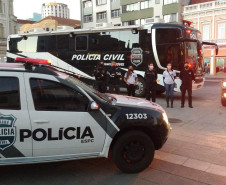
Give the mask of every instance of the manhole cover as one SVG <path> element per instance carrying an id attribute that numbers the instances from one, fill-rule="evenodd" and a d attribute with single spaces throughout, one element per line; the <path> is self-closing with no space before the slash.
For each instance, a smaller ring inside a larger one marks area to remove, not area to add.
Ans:
<path id="1" fill-rule="evenodd" d="M 182 123 L 183 121 L 179 119 L 173 118 L 169 118 L 169 122 L 172 123 Z"/>

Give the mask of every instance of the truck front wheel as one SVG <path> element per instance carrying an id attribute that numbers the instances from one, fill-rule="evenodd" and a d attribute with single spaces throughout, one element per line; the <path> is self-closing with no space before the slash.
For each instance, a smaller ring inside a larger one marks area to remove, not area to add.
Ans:
<path id="1" fill-rule="evenodd" d="M 150 137 L 144 133 L 140 131 L 128 131 L 128 132 L 120 136 L 117 140 L 113 147 L 113 152 L 112 150 L 113 158 L 113 159 L 118 168 L 122 171 L 128 173 L 136 173 L 140 172 L 149 166 L 153 159 L 155 150 L 154 145 Z"/>

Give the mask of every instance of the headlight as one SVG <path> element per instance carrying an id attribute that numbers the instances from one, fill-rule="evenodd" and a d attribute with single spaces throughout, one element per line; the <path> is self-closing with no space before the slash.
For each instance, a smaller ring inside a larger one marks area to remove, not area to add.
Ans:
<path id="1" fill-rule="evenodd" d="M 169 123 L 168 118 L 166 113 L 164 112 L 162 115 L 164 120 L 168 125 Z"/>
<path id="2" fill-rule="evenodd" d="M 225 88 L 226 88 L 226 82 L 225 80 L 222 84 L 222 87 Z"/>
<path id="3" fill-rule="evenodd" d="M 226 98 L 226 93 L 225 94 L 224 92 L 223 97 Z"/>

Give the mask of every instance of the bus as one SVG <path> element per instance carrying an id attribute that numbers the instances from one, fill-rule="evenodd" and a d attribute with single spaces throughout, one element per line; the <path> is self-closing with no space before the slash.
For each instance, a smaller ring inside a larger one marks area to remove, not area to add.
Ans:
<path id="1" fill-rule="evenodd" d="M 7 62 L 14 62 L 16 57 L 29 57 L 50 60 L 52 64 L 60 69 L 69 71 L 76 75 L 89 84 L 93 84 L 95 80 L 93 72 L 99 62 L 103 60 L 106 68 L 110 67 L 112 62 L 115 61 L 121 70 L 122 74 L 126 73 L 128 66 L 133 65 L 138 76 L 138 82 L 136 92 L 136 96 L 141 97 L 145 95 L 145 82 L 144 75 L 149 63 L 153 62 L 158 74 L 157 84 L 158 83 L 157 92 L 164 92 L 163 71 L 166 69 L 167 63 L 171 62 L 173 67 L 177 74 L 175 81 L 177 85 L 174 90 L 180 92 L 181 81 L 178 76 L 183 67 L 185 62 L 188 61 L 195 74 L 195 80 L 192 85 L 193 90 L 201 88 L 204 83 L 203 56 L 203 44 L 215 44 L 211 43 L 203 43 L 201 37 L 201 33 L 195 29 L 186 24 L 152 23 L 154 24 L 148 24 L 136 26 L 130 26 L 103 28 L 77 29 L 64 29 L 62 27 L 55 31 L 35 31 L 27 33 L 18 34 L 9 36 L 7 42 Z M 123 79 L 121 85 L 125 87 Z"/>

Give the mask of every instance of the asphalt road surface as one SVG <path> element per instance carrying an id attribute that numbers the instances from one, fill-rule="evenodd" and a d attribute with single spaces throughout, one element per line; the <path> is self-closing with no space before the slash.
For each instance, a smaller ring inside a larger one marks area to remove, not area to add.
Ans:
<path id="1" fill-rule="evenodd" d="M 153 185 L 208 185 L 206 184 L 222 185 L 226 185 L 226 107 L 222 107 L 220 101 L 220 86 L 218 81 L 207 81 L 202 89 L 197 91 L 193 91 L 193 109 L 188 108 L 187 101 L 184 109 L 180 108 L 180 93 L 175 93 L 175 101 L 174 108 L 166 108 L 164 95 L 160 95 L 156 101 L 165 108 L 169 117 L 172 127 L 172 131 L 168 140 L 162 149 L 156 152 L 154 160 L 148 169 L 138 174 L 125 174 L 120 172 L 113 163 L 111 159 L 93 159 L 54 163 L 11 166 L 0 166 L 0 185 L 86 185 Z"/>

